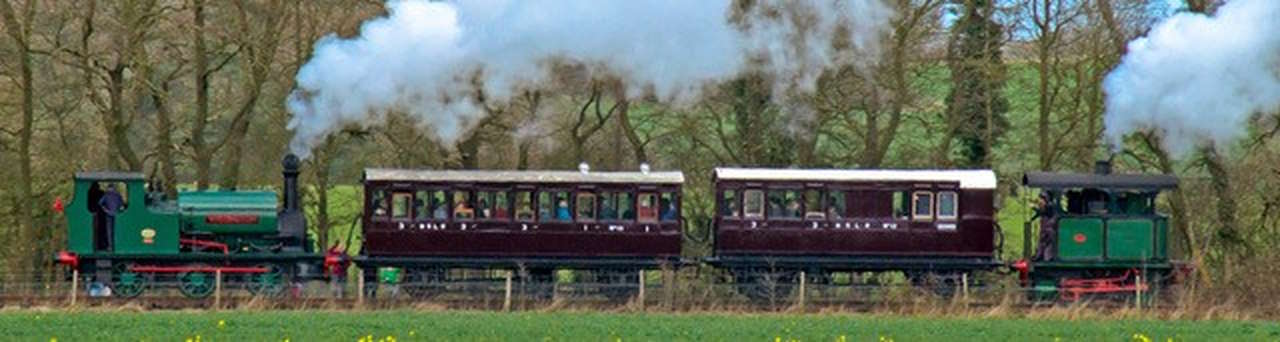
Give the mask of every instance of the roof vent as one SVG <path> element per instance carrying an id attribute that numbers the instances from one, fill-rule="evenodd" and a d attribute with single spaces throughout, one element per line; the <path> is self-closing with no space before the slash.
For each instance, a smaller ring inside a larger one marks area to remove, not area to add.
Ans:
<path id="1" fill-rule="evenodd" d="M 590 170 L 590 168 L 589 164 L 585 162 L 581 162 L 578 166 L 580 173 L 584 174 L 588 174 Z"/>
<path id="2" fill-rule="evenodd" d="M 640 172 L 643 174 L 648 175 L 650 172 L 650 165 L 647 163 L 641 163 L 640 166 Z"/>

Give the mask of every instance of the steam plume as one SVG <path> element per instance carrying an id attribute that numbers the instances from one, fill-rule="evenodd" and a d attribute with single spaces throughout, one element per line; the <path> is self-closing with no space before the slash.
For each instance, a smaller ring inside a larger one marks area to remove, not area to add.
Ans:
<path id="1" fill-rule="evenodd" d="M 893 13 L 878 0 L 791 1 L 763 0 L 746 7 L 731 0 L 693 0 L 616 1 L 604 0 L 502 0 L 451 2 L 430 2 L 422 0 L 390 0 L 386 5 L 389 15 L 365 21 L 358 37 L 342 39 L 330 34 L 317 43 L 312 59 L 298 71 L 295 90 L 285 104 L 293 116 L 288 126 L 295 134 L 290 148 L 303 158 L 327 135 L 349 124 L 375 125 L 383 122 L 387 110 L 403 111 L 430 128 L 444 141 L 452 141 L 478 118 L 477 94 L 483 93 L 486 102 L 503 103 L 522 90 L 545 86 L 554 76 L 549 71 L 552 63 L 569 63 L 586 67 L 592 74 L 606 74 L 621 79 L 629 97 L 651 96 L 678 104 L 697 99 L 706 84 L 726 80 L 752 68 L 772 75 L 775 93 L 811 91 L 821 70 L 878 53 L 876 41 Z"/>
<path id="2" fill-rule="evenodd" d="M 1103 82 L 1107 95 L 1105 120 L 1107 137 L 1118 144 L 1123 134 L 1140 129 L 1154 129 L 1162 133 L 1167 150 L 1180 154 L 1205 141 L 1226 145 L 1238 138 L 1245 130 L 1251 115 L 1280 110 L 1280 0 L 1233 0 L 1220 8 L 1214 17 L 1193 13 L 1180 13 L 1156 25 L 1148 36 L 1132 41 L 1122 62 Z"/>

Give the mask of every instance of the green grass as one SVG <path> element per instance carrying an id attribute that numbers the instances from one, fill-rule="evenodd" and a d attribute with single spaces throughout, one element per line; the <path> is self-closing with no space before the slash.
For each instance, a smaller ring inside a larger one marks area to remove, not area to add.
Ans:
<path id="1" fill-rule="evenodd" d="M 795 341 L 867 341 L 970 340 L 993 341 L 1006 340 L 1029 341 L 1079 340 L 1136 341 L 1147 336 L 1151 341 L 1184 340 L 1280 340 L 1280 324 L 1272 322 L 1224 321 L 1075 320 L 1000 318 L 940 318 L 856 315 L 708 314 L 513 313 L 388 311 L 384 312 L 317 312 L 313 311 L 257 312 L 38 312 L 16 311 L 0 313 L 0 328 L 6 340 L 45 341 L 55 338 L 62 341 L 101 340 L 231 340 L 354 341 L 369 337 L 373 340 L 415 341 L 420 340 L 549 340 L 628 341 L 632 340 Z"/>

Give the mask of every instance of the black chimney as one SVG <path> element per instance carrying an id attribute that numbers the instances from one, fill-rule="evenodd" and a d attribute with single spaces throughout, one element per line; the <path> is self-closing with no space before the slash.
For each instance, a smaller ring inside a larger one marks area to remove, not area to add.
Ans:
<path id="1" fill-rule="evenodd" d="M 296 155 L 290 153 L 285 156 L 282 161 L 284 182 L 284 211 L 298 211 L 300 206 L 299 201 L 297 185 L 297 181 L 299 172 L 299 160 Z"/>
<path id="2" fill-rule="evenodd" d="M 288 251 L 304 251 L 308 252 L 312 249 L 306 238 L 306 219 L 300 209 L 301 205 L 298 190 L 299 159 L 293 154 L 287 154 L 282 161 L 284 184 L 283 196 L 284 204 L 282 209 L 277 218 L 279 236 L 290 243 L 285 244 L 284 249 Z"/>
<path id="3" fill-rule="evenodd" d="M 1112 173 L 1112 166 L 1110 160 L 1098 160 L 1095 164 L 1095 174 L 1104 175 L 1108 175 Z"/>

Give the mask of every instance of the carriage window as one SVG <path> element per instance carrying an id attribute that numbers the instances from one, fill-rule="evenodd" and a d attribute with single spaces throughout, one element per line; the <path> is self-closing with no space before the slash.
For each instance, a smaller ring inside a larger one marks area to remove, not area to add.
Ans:
<path id="1" fill-rule="evenodd" d="M 793 190 L 771 190 L 768 194 L 768 214 L 769 218 L 790 219 L 796 219 L 800 218 L 801 211 L 800 204 L 800 200 L 798 192 Z"/>
<path id="2" fill-rule="evenodd" d="M 615 208 L 620 216 L 621 220 L 633 220 L 636 218 L 635 211 L 635 204 L 631 193 L 621 192 L 616 194 L 616 198 L 617 204 Z"/>
<path id="3" fill-rule="evenodd" d="M 933 218 L 933 193 L 920 191 L 913 193 L 912 209 L 912 218 L 916 220 L 929 220 Z"/>
<path id="4" fill-rule="evenodd" d="M 807 190 L 804 197 L 805 207 L 805 219 L 813 219 L 820 220 L 825 218 L 825 213 L 822 204 L 821 192 L 818 190 Z"/>
<path id="5" fill-rule="evenodd" d="M 571 220 L 572 216 L 572 211 L 570 207 L 568 192 L 539 192 L 539 218 L 543 221 L 557 221 L 566 222 Z"/>
<path id="6" fill-rule="evenodd" d="M 738 217 L 738 204 L 735 190 L 726 190 L 722 192 L 721 213 L 722 217 L 733 218 Z"/>
<path id="7" fill-rule="evenodd" d="M 658 217 L 657 206 L 658 206 L 657 199 L 657 195 L 653 193 L 643 193 L 638 196 L 637 207 L 637 216 L 640 222 L 656 222 Z"/>
<path id="8" fill-rule="evenodd" d="M 371 206 L 373 209 L 373 214 L 376 216 L 386 216 L 389 212 L 389 206 L 388 201 L 389 199 L 387 195 L 386 190 L 376 190 L 373 194 L 371 201 Z"/>
<path id="9" fill-rule="evenodd" d="M 393 218 L 406 218 L 410 217 L 410 200 L 413 198 L 411 193 L 397 192 L 392 195 L 391 213 Z"/>
<path id="10" fill-rule="evenodd" d="M 938 210 L 937 215 L 939 219 L 954 219 L 957 217 L 958 199 L 956 192 L 948 191 L 938 193 Z"/>
<path id="11" fill-rule="evenodd" d="M 678 218 L 678 211 L 676 194 L 672 192 L 666 192 L 668 193 L 663 193 L 660 202 L 660 217 L 662 221 L 676 221 Z"/>
<path id="12" fill-rule="evenodd" d="M 911 211 L 907 209 L 910 207 L 909 197 L 906 191 L 897 191 L 892 194 L 892 217 L 898 219 L 908 219 Z"/>
<path id="13" fill-rule="evenodd" d="M 509 203 L 508 193 L 504 191 L 494 192 L 491 217 L 495 219 L 506 219 L 510 218 Z"/>
<path id="14" fill-rule="evenodd" d="M 455 219 L 471 219 L 475 218 L 475 210 L 471 203 L 471 197 L 469 192 L 465 191 L 458 191 L 453 193 L 453 211 Z"/>
<path id="15" fill-rule="evenodd" d="M 486 219 L 492 217 L 493 211 L 492 212 L 493 194 L 490 192 L 476 192 L 476 205 L 475 210 L 476 218 Z"/>
<path id="16" fill-rule="evenodd" d="M 438 220 L 445 220 L 448 216 L 448 206 L 446 203 L 446 193 L 441 190 L 431 192 L 430 198 L 432 211 L 431 218 Z"/>
<path id="17" fill-rule="evenodd" d="M 520 191 L 515 193 L 515 215 L 518 220 L 533 220 L 534 216 L 532 200 L 532 193 L 529 191 Z"/>
<path id="18" fill-rule="evenodd" d="M 763 217 L 764 211 L 764 193 L 760 190 L 745 190 L 743 193 L 743 206 L 744 216 L 747 218 L 758 218 Z"/>
<path id="19" fill-rule="evenodd" d="M 431 208 L 428 201 L 430 200 L 430 193 L 427 191 L 416 191 L 413 202 L 413 213 L 414 217 L 420 220 L 430 217 Z"/>
<path id="20" fill-rule="evenodd" d="M 581 221 L 593 221 L 596 217 L 596 197 L 593 193 L 581 192 L 577 194 L 577 209 L 578 219 Z"/>
<path id="21" fill-rule="evenodd" d="M 617 220 L 618 218 L 619 212 L 617 208 L 617 193 L 603 192 L 599 194 L 600 208 L 600 220 Z"/>
<path id="22" fill-rule="evenodd" d="M 847 213 L 846 208 L 846 197 L 844 191 L 834 190 L 832 191 L 828 191 L 826 212 L 829 219 L 841 219 Z"/>

